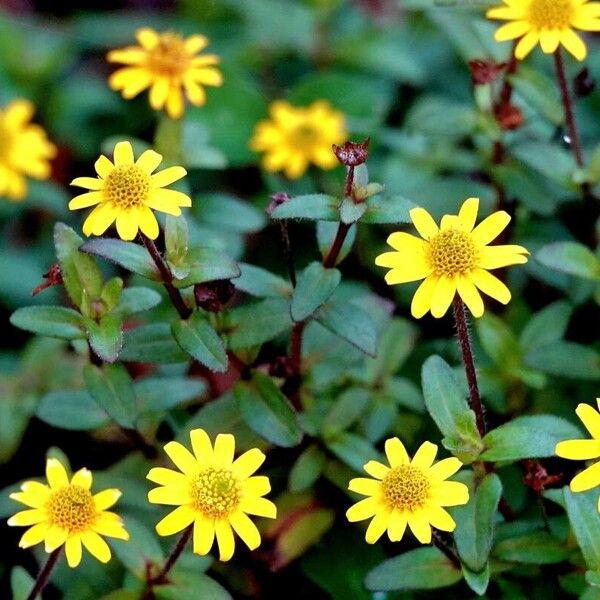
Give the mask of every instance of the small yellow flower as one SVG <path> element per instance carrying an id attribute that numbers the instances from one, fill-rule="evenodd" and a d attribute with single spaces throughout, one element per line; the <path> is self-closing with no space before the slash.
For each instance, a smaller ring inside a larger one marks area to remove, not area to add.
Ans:
<path id="1" fill-rule="evenodd" d="M 164 106 L 170 118 L 179 119 L 184 113 L 184 93 L 193 105 L 200 106 L 206 103 L 206 95 L 202 86 L 221 86 L 223 81 L 222 74 L 216 67 L 219 63 L 219 57 L 213 54 L 195 56 L 210 43 L 204 35 L 193 35 L 185 39 L 176 33 L 171 32 L 159 33 L 149 28 L 142 28 L 135 33 L 139 46 L 131 46 L 109 52 L 107 57 L 108 61 L 128 65 L 113 73 L 109 79 L 109 84 L 112 89 L 119 90 L 125 99 L 131 99 L 149 87 L 149 103 L 154 110 L 161 110 Z"/>
<path id="2" fill-rule="evenodd" d="M 308 107 L 296 107 L 284 101 L 277 101 L 270 104 L 270 119 L 257 124 L 250 145 L 252 150 L 265 153 L 262 163 L 264 168 L 270 172 L 283 171 L 288 178 L 296 179 L 302 176 L 311 162 L 322 169 L 333 169 L 338 163 L 331 146 L 343 142 L 348 138 L 343 115 L 340 111 L 333 109 L 327 101 L 317 101 Z"/>
<path id="3" fill-rule="evenodd" d="M 40 180 L 49 179 L 51 171 L 49 160 L 55 157 L 57 153 L 57 149 L 47 138 L 45 131 L 38 125 L 30 123 L 34 110 L 33 104 L 26 100 L 14 100 L 3 109 L 0 109 L 0 196 L 6 196 L 9 200 L 18 201 L 24 199 L 27 192 L 26 175 Z"/>
<path id="4" fill-rule="evenodd" d="M 576 413 L 592 437 L 592 439 L 586 439 L 568 440 L 560 442 L 556 445 L 555 452 L 559 457 L 572 460 L 587 460 L 600 458 L 600 413 L 590 405 L 581 403 L 576 409 Z M 600 485 L 600 461 L 598 461 L 575 476 L 570 483 L 570 489 L 574 492 L 582 492 Z M 600 409 L 600 398 L 596 398 L 597 404 Z M 600 497 L 597 504 L 600 512 Z"/>
<path id="5" fill-rule="evenodd" d="M 160 230 L 152 209 L 176 216 L 181 215 L 181 207 L 191 207 L 191 198 L 180 192 L 163 188 L 186 176 L 186 170 L 180 166 L 174 166 L 152 174 L 162 161 L 162 156 L 152 150 L 146 150 L 134 163 L 134 156 L 131 144 L 125 141 L 116 144 L 114 150 L 114 164 L 103 154 L 94 165 L 99 178 L 79 177 L 70 182 L 73 185 L 91 190 L 72 199 L 69 204 L 69 209 L 74 210 L 95 206 L 83 224 L 83 232 L 86 236 L 103 234 L 115 220 L 118 234 L 122 240 L 133 240 L 139 229 L 151 239 L 156 239 Z"/>
<path id="6" fill-rule="evenodd" d="M 397 437 L 386 440 L 385 451 L 390 467 L 376 461 L 369 461 L 363 469 L 374 478 L 355 478 L 350 481 L 349 490 L 367 496 L 348 509 L 346 516 L 350 522 L 361 521 L 373 517 L 366 532 L 366 542 L 374 544 L 386 531 L 391 542 L 400 541 L 408 526 L 420 543 L 427 544 L 431 542 L 431 526 L 450 533 L 457 525 L 444 507 L 466 504 L 470 498 L 467 486 L 460 482 L 445 480 L 461 469 L 462 463 L 455 457 L 444 459 L 433 465 L 438 447 L 430 442 L 423 442 L 411 461 L 403 444 Z"/>
<path id="7" fill-rule="evenodd" d="M 528 251 L 523 247 L 515 245 L 488 246 L 507 226 L 511 218 L 505 211 L 499 211 L 492 214 L 475 227 L 480 199 L 470 198 L 463 203 L 458 215 L 444 215 L 439 228 L 429 213 L 423 207 L 410 210 L 411 219 L 423 240 L 404 232 L 391 233 L 386 242 L 396 250 L 379 255 L 375 261 L 378 266 L 391 268 L 385 278 L 388 285 L 399 284 L 424 279 L 413 297 L 411 311 L 414 318 L 422 318 L 429 310 L 435 318 L 441 318 L 447 311 L 457 292 L 475 317 L 481 317 L 485 308 L 479 290 L 506 305 L 511 297 L 509 289 L 498 279 L 487 271 L 511 265 L 526 263 Z"/>
<path id="8" fill-rule="evenodd" d="M 554 53 L 561 43 L 577 60 L 583 61 L 588 53 L 584 42 L 574 29 L 586 31 L 600 31 L 600 2 L 588 2 L 588 0 L 504 0 L 505 6 L 491 8 L 487 12 L 487 18 L 512 21 L 498 28 L 495 35 L 496 41 L 505 41 L 520 38 L 516 48 L 515 54 L 518 59 L 524 59 L 538 43 L 545 54 Z"/>
<path id="9" fill-rule="evenodd" d="M 271 518 L 276 518 L 276 505 L 262 496 L 270 492 L 270 482 L 267 476 L 252 476 L 265 459 L 265 455 L 256 448 L 247 451 L 234 461 L 235 439 L 232 434 L 220 434 L 216 437 L 214 449 L 206 432 L 199 428 L 190 432 L 193 454 L 180 443 L 173 441 L 165 445 L 165 451 L 180 471 L 160 467 L 151 469 L 147 476 L 148 479 L 163 486 L 151 490 L 147 496 L 150 503 L 179 506 L 156 525 L 157 534 L 167 536 L 183 530 L 193 523 L 193 552 L 205 556 L 213 545 L 215 537 L 219 548 L 220 560 L 227 561 L 233 556 L 235 543 L 233 534 L 234 530 L 251 550 L 257 549 L 261 541 L 259 531 L 247 514 Z"/>
<path id="10" fill-rule="evenodd" d="M 57 459 L 49 458 L 46 464 L 47 485 L 34 481 L 28 481 L 22 484 L 20 492 L 12 493 L 9 497 L 25 505 L 29 509 L 17 513 L 8 520 L 9 526 L 31 526 L 21 538 L 19 546 L 24 549 L 44 541 L 46 552 L 50 553 L 64 544 L 69 567 L 78 567 L 82 556 L 82 544 L 96 558 L 105 564 L 111 557 L 110 548 L 101 536 L 106 536 L 128 541 L 129 537 L 119 516 L 115 513 L 106 510 L 117 502 L 121 495 L 118 489 L 107 489 L 92 495 L 92 473 L 84 468 L 76 472 L 69 482 L 66 470 Z"/>

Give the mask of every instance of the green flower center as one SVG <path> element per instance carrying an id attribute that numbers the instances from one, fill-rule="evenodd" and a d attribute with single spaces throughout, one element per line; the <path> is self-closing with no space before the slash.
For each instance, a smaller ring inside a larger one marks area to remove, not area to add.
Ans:
<path id="1" fill-rule="evenodd" d="M 146 198 L 150 188 L 150 176 L 142 169 L 136 165 L 116 166 L 107 177 L 105 182 L 104 191 L 106 201 L 113 203 L 117 207 L 125 209 L 141 205 Z"/>
<path id="2" fill-rule="evenodd" d="M 314 145 L 320 138 L 319 133 L 313 125 L 309 123 L 301 123 L 292 130 L 290 135 L 291 145 L 300 150 L 304 150 Z"/>
<path id="3" fill-rule="evenodd" d="M 229 470 L 209 468 L 199 474 L 191 486 L 192 505 L 196 510 L 211 518 L 221 518 L 229 515 L 237 509 L 241 499 L 241 489 L 238 481 Z"/>
<path id="4" fill-rule="evenodd" d="M 560 29 L 567 28 L 571 25 L 574 15 L 574 8 L 572 0 L 531 0 L 529 7 L 529 21 L 535 27 L 541 29 Z"/>
<path id="5" fill-rule="evenodd" d="M 403 465 L 394 468 L 389 471 L 382 481 L 382 488 L 384 500 L 390 508 L 394 508 L 402 510 L 414 511 L 424 506 L 429 498 L 431 485 L 429 480 L 422 470 L 410 465 Z"/>
<path id="6" fill-rule="evenodd" d="M 429 241 L 429 246 L 428 257 L 431 265 L 437 275 L 444 275 L 452 277 L 470 272 L 476 267 L 479 257 L 479 252 L 471 236 L 463 230 L 450 228 L 440 232 Z"/>
<path id="7" fill-rule="evenodd" d="M 152 71 L 170 78 L 178 77 L 188 69 L 190 64 L 190 56 L 185 48 L 185 43 L 182 37 L 175 33 L 166 33 L 161 35 L 159 43 L 149 52 L 147 60 L 147 67 Z"/>
<path id="8" fill-rule="evenodd" d="M 52 493 L 46 505 L 46 509 L 48 514 L 48 519 L 51 525 L 56 525 L 69 531 L 74 532 L 80 532 L 89 529 L 95 522 L 97 518 L 97 512 L 91 492 L 78 485 L 70 485 Z"/>

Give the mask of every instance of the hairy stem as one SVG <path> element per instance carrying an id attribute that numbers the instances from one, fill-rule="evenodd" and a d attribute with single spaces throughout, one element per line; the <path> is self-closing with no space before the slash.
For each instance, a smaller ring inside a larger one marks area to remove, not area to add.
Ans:
<path id="1" fill-rule="evenodd" d="M 350 225 L 340 222 L 338 228 L 334 241 L 326 257 L 323 262 L 323 266 L 326 268 L 332 268 L 335 266 L 344 242 L 350 228 Z"/>
<path id="2" fill-rule="evenodd" d="M 432 529 L 432 541 L 433 545 L 437 547 L 450 561 L 455 568 L 461 570 L 461 562 L 457 554 L 454 549 L 447 544 L 445 540 L 444 541 L 436 529 Z"/>
<path id="3" fill-rule="evenodd" d="M 60 556 L 62 549 L 62 545 L 60 547 L 51 552 L 46 562 L 37 577 L 33 587 L 30 593 L 27 597 L 27 600 L 33 600 L 40 594 L 47 584 L 51 574 Z"/>

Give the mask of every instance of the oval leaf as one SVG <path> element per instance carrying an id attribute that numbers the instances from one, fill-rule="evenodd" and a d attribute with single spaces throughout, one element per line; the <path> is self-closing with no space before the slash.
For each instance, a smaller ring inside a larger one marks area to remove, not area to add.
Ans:
<path id="1" fill-rule="evenodd" d="M 341 279 L 341 274 L 339 270 L 334 268 L 325 268 L 320 262 L 313 262 L 305 269 L 299 278 L 293 293 L 291 308 L 291 315 L 293 320 L 297 322 L 304 320 L 312 314 L 329 299 L 339 284 Z"/>
<path id="2" fill-rule="evenodd" d="M 10 322 L 15 326 L 39 335 L 54 337 L 70 340 L 85 338 L 83 319 L 79 313 L 69 308 L 50 306 L 31 306 L 18 309 L 10 316 Z"/>

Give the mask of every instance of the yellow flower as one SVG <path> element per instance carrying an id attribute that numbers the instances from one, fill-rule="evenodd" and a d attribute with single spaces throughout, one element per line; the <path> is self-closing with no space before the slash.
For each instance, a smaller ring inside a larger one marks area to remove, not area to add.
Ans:
<path id="1" fill-rule="evenodd" d="M 413 297 L 411 311 L 414 318 L 420 318 L 430 311 L 435 318 L 441 318 L 447 311 L 457 292 L 475 317 L 480 317 L 484 311 L 484 305 L 478 289 L 506 305 L 510 301 L 511 295 L 507 287 L 488 270 L 527 262 L 527 250 L 521 246 L 511 245 L 487 246 L 505 229 L 511 218 L 505 211 L 495 212 L 475 227 L 479 203 L 478 198 L 469 198 L 463 204 L 458 215 L 444 215 L 439 228 L 429 213 L 421 207 L 410 210 L 411 219 L 423 240 L 403 232 L 392 233 L 386 241 L 397 251 L 380 254 L 376 259 L 376 265 L 391 268 L 385 278 L 389 285 L 404 283 L 424 279 Z"/>
<path id="2" fill-rule="evenodd" d="M 588 53 L 584 42 L 574 29 L 586 31 L 600 31 L 600 2 L 588 2 L 588 0 L 504 0 L 505 6 L 491 8 L 487 12 L 487 18 L 512 21 L 498 28 L 495 35 L 497 41 L 520 39 L 516 47 L 515 55 L 519 59 L 524 59 L 539 42 L 543 52 L 547 54 L 554 53 L 561 43 L 577 60 L 583 61 Z"/>
<path id="3" fill-rule="evenodd" d="M 206 95 L 202 86 L 220 86 L 223 81 L 222 74 L 216 67 L 219 63 L 219 57 L 213 54 L 195 55 L 208 46 L 209 40 L 203 35 L 193 35 L 185 39 L 176 33 L 171 32 L 159 33 L 149 28 L 142 28 L 135 33 L 139 46 L 131 46 L 109 52 L 107 57 L 108 61 L 128 65 L 113 73 L 109 79 L 109 84 L 112 89 L 119 90 L 125 99 L 131 99 L 150 86 L 149 101 L 151 106 L 155 111 L 165 107 L 167 113 L 171 118 L 178 119 L 184 114 L 184 102 L 183 91 L 193 105 L 200 106 L 206 103 Z"/>
<path id="4" fill-rule="evenodd" d="M 227 561 L 233 556 L 235 543 L 233 534 L 234 530 L 251 550 L 256 549 L 261 543 L 260 533 L 247 514 L 271 518 L 276 518 L 276 505 L 262 497 L 270 491 L 270 482 L 267 476 L 251 476 L 265 460 L 265 455 L 256 448 L 247 451 L 234 461 L 235 439 L 232 434 L 218 434 L 213 448 L 209 437 L 203 429 L 194 429 L 190 433 L 193 454 L 180 443 L 173 441 L 164 446 L 166 453 L 181 472 L 161 467 L 151 469 L 147 476 L 148 479 L 163 486 L 151 490 L 147 496 L 150 503 L 178 506 L 155 526 L 157 533 L 162 536 L 168 536 L 183 530 L 193 524 L 193 552 L 204 556 L 209 552 L 216 536 L 221 561 Z"/>
<path id="5" fill-rule="evenodd" d="M 163 188 L 186 176 L 186 170 L 180 166 L 174 166 L 152 174 L 162 161 L 162 156 L 152 150 L 146 150 L 134 163 L 134 156 L 131 144 L 125 141 L 116 144 L 114 150 L 114 164 L 103 154 L 94 165 L 99 178 L 79 177 L 70 182 L 73 185 L 91 190 L 72 199 L 69 204 L 69 209 L 74 210 L 95 206 L 85 221 L 82 229 L 86 236 L 103 234 L 115 220 L 118 234 L 122 240 L 133 240 L 139 229 L 152 240 L 157 238 L 159 231 L 158 223 L 151 209 L 177 216 L 181 215 L 181 207 L 191 207 L 191 198 L 180 192 Z"/>
<path id="6" fill-rule="evenodd" d="M 41 180 L 48 179 L 51 171 L 49 160 L 56 156 L 58 150 L 47 138 L 43 129 L 38 125 L 29 123 L 35 109 L 30 102 L 25 100 L 15 100 L 8 104 L 4 109 L 0 109 L 0 195 L 15 201 L 22 200 L 27 194 L 26 175 Z"/>
<path id="7" fill-rule="evenodd" d="M 121 519 L 115 512 L 106 511 L 122 496 L 118 489 L 107 489 L 92 495 L 92 473 L 84 468 L 76 472 L 69 482 L 66 470 L 57 459 L 49 458 L 46 464 L 47 485 L 34 481 L 28 481 L 22 484 L 20 492 L 12 493 L 9 497 L 26 505 L 29 509 L 17 513 L 8 520 L 8 526 L 31 526 L 23 535 L 18 546 L 26 548 L 45 541 L 45 552 L 51 553 L 64 544 L 69 567 L 76 567 L 80 563 L 82 555 L 82 544 L 96 558 L 105 564 L 111 557 L 110 548 L 101 536 L 106 536 L 126 540 L 130 538 L 123 526 Z"/>
<path id="8" fill-rule="evenodd" d="M 269 172 L 284 171 L 286 176 L 291 179 L 297 179 L 303 175 L 311 162 L 323 169 L 333 169 L 338 163 L 332 151 L 332 145 L 341 143 L 348 138 L 343 115 L 340 111 L 334 109 L 325 101 L 317 101 L 308 107 L 295 107 L 284 101 L 277 101 L 272 103 L 269 110 L 271 119 L 257 123 L 250 145 L 252 150 L 265 153 L 262 163 L 264 168 Z"/>
<path id="9" fill-rule="evenodd" d="M 593 439 L 586 439 L 568 440 L 560 442 L 556 445 L 555 453 L 560 457 L 573 460 L 587 460 L 600 458 L 600 413 L 590 405 L 581 403 L 576 409 L 576 413 L 581 420 Z M 574 492 L 582 492 L 600 485 L 600 461 L 598 461 L 575 476 L 570 483 L 570 489 Z M 597 404 L 600 409 L 600 398 L 596 398 Z M 600 512 L 600 497 L 597 504 Z"/>
<path id="10" fill-rule="evenodd" d="M 397 437 L 386 440 L 385 451 L 390 467 L 376 461 L 369 461 L 363 469 L 374 478 L 354 478 L 349 483 L 349 490 L 367 496 L 348 509 L 346 516 L 350 522 L 361 521 L 373 517 L 366 532 L 366 541 L 372 545 L 387 531 L 390 541 L 400 541 L 404 535 L 407 525 L 422 544 L 430 544 L 432 535 L 431 526 L 451 533 L 457 524 L 443 507 L 466 504 L 470 498 L 467 486 L 460 482 L 445 480 L 460 470 L 462 463 L 452 456 L 433 465 L 438 447 L 430 442 L 423 442 L 411 461 L 403 444 Z"/>

